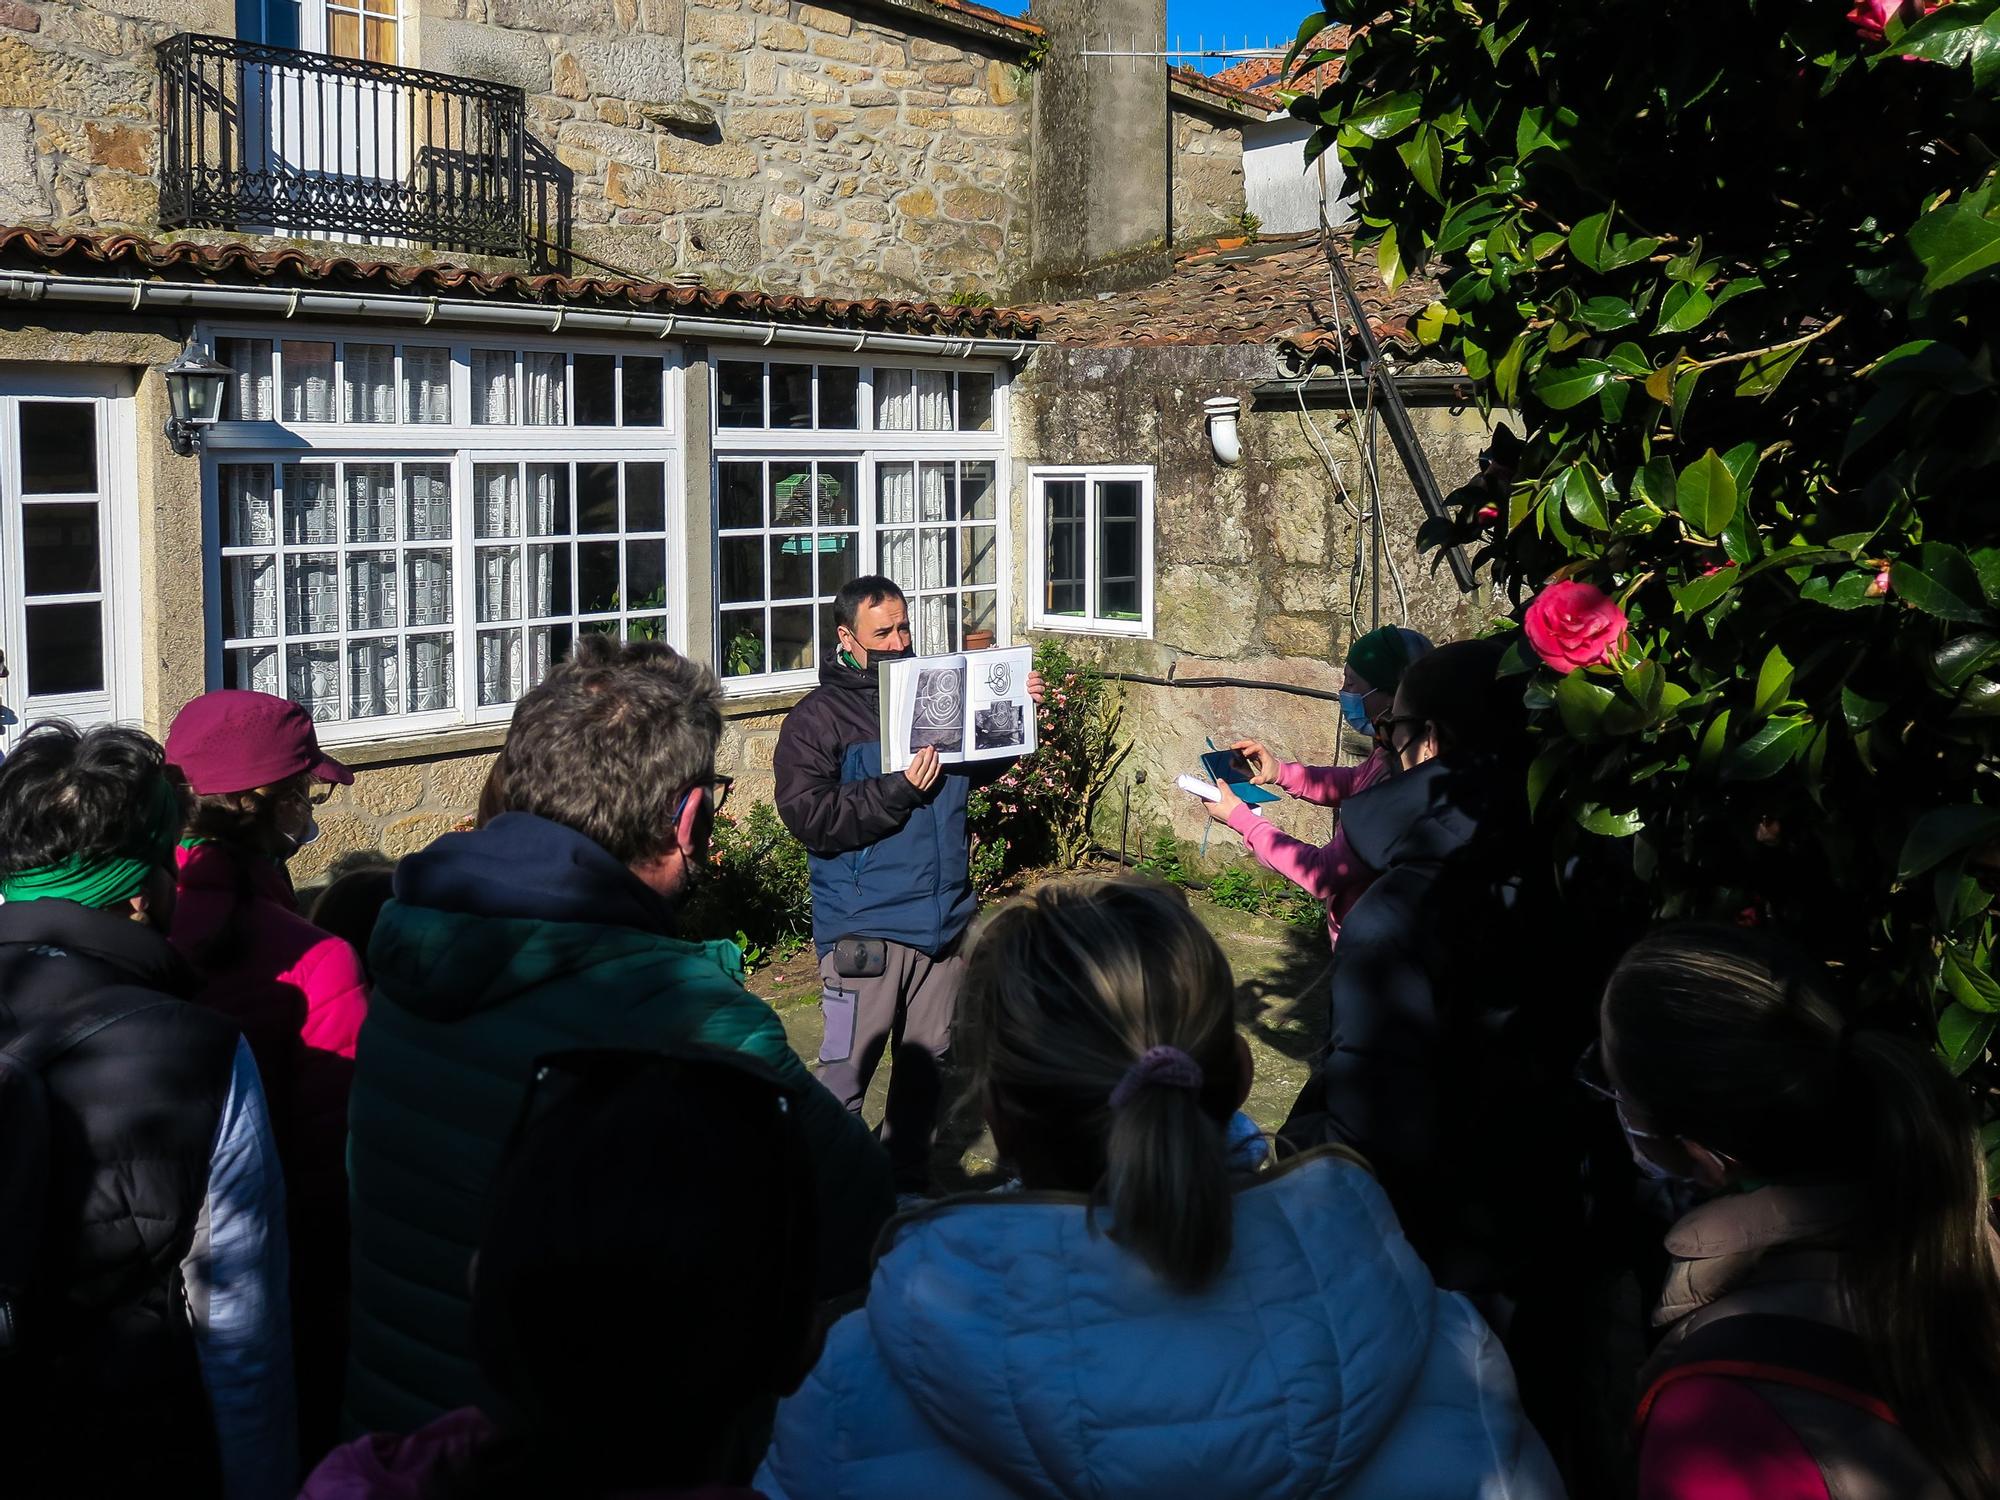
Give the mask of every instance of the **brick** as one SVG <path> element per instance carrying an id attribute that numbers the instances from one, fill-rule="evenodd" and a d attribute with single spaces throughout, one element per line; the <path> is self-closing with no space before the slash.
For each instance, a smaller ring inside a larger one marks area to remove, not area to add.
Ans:
<path id="1" fill-rule="evenodd" d="M 875 48 L 866 42 L 828 36 L 812 38 L 809 49 L 813 55 L 850 63 L 872 65 L 875 61 Z"/>
<path id="2" fill-rule="evenodd" d="M 934 64 L 923 69 L 923 76 L 926 82 L 935 86 L 946 87 L 966 86 L 974 83 L 978 75 L 970 64 L 962 62 L 945 64 Z"/>
<path id="3" fill-rule="evenodd" d="M 731 110 L 731 123 L 744 137 L 761 141 L 781 140 L 798 141 L 804 139 L 806 131 L 806 116 L 804 109 L 767 107 Z"/>
<path id="4" fill-rule="evenodd" d="M 95 166 L 106 169 L 143 174 L 151 171 L 154 139 L 152 132 L 121 125 L 104 126 L 92 122 L 85 125 L 88 155 Z"/>
<path id="5" fill-rule="evenodd" d="M 995 105 L 1009 105 L 1020 99 L 1020 73 L 1016 67 L 996 60 L 988 63 L 986 74 L 987 93 Z"/>
<path id="6" fill-rule="evenodd" d="M 84 186 L 86 204 L 91 217 L 100 223 L 147 228 L 157 225 L 159 204 L 157 188 L 151 178 L 99 171 L 91 173 Z"/>
<path id="7" fill-rule="evenodd" d="M 552 86 L 555 93 L 566 98 L 583 99 L 589 96 L 590 90 L 582 69 L 573 55 L 566 52 L 556 56 L 552 71 Z"/>
<path id="8" fill-rule="evenodd" d="M 759 168 L 759 155 L 752 147 L 729 143 L 712 144 L 673 136 L 659 136 L 655 142 L 655 164 L 660 171 L 701 176 L 742 179 L 755 176 Z"/>
<path id="9" fill-rule="evenodd" d="M 771 51 L 804 52 L 807 45 L 807 36 L 801 28 L 788 22 L 770 21 L 764 24 L 759 39 L 762 46 Z"/>
<path id="10" fill-rule="evenodd" d="M 605 193 L 607 201 L 621 208 L 673 213 L 721 206 L 721 192 L 716 184 L 696 178 L 668 175 L 613 162 L 607 170 Z"/>
<path id="11" fill-rule="evenodd" d="M 961 107 L 951 110 L 954 127 L 968 134 L 993 137 L 1012 136 L 1019 132 L 1021 121 L 1014 111 L 983 107 Z"/>
<path id="12" fill-rule="evenodd" d="M 933 42 L 925 38 L 912 37 L 908 47 L 910 57 L 918 61 L 939 62 L 959 61 L 965 54 L 958 48 Z"/>

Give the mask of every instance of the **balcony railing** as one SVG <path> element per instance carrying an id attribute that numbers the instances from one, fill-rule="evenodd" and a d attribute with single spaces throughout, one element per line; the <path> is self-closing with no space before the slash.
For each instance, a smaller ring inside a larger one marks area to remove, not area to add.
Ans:
<path id="1" fill-rule="evenodd" d="M 525 98 L 521 88 L 390 65 L 195 34 L 180 34 L 156 47 L 162 80 L 160 176 L 162 227 L 219 229 L 312 237 L 359 237 L 488 254 L 519 255 L 526 251 Z"/>

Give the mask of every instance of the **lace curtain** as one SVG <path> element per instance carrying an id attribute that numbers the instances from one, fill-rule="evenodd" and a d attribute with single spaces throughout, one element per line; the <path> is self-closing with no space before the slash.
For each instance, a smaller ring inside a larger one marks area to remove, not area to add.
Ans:
<path id="1" fill-rule="evenodd" d="M 913 468 L 908 464 L 882 465 L 878 470 L 878 518 L 883 528 L 878 534 L 880 570 L 907 590 L 916 588 L 915 555 L 916 484 Z"/>
<path id="2" fill-rule="evenodd" d="M 286 340 L 283 345 L 283 420 L 287 422 L 330 422 L 335 420 L 334 347 L 331 342 Z"/>
<path id="3" fill-rule="evenodd" d="M 916 372 L 915 393 L 918 429 L 924 431 L 952 431 L 953 425 L 951 371 L 920 370 Z"/>
<path id="4" fill-rule="evenodd" d="M 557 612 L 558 594 L 567 595 L 570 549 L 569 545 L 530 547 L 530 616 L 547 616 Z M 547 536 L 567 528 L 562 514 L 566 469 L 552 465 L 531 465 L 528 472 L 530 535 Z"/>
<path id="5" fill-rule="evenodd" d="M 522 640 L 520 629 L 480 632 L 477 644 L 480 705 L 487 706 L 510 702 L 521 696 Z"/>
<path id="6" fill-rule="evenodd" d="M 450 465 L 440 464 L 406 464 L 404 474 L 407 508 L 407 538 L 412 541 L 445 540 L 452 536 Z"/>
<path id="7" fill-rule="evenodd" d="M 397 643 L 393 638 L 352 642 L 348 648 L 349 680 L 348 717 L 357 719 L 384 716 L 398 711 L 398 668 Z"/>
<path id="8" fill-rule="evenodd" d="M 341 704 L 337 648 L 332 642 L 290 646 L 287 651 L 287 696 L 306 707 L 314 720 L 321 722 L 339 720 Z"/>
<path id="9" fill-rule="evenodd" d="M 395 360 L 393 345 L 348 343 L 345 347 L 343 361 L 344 397 L 344 418 L 349 423 L 393 423 L 396 419 Z"/>
<path id="10" fill-rule="evenodd" d="M 406 420 L 413 424 L 437 424 L 450 422 L 450 358 L 448 349 L 440 347 L 404 346 L 403 357 L 406 398 Z"/>
<path id="11" fill-rule="evenodd" d="M 471 351 L 471 386 L 472 420 L 480 424 L 507 424 L 512 422 L 514 406 L 514 353 L 508 350 L 476 350 Z"/>
<path id="12" fill-rule="evenodd" d="M 916 400 L 914 391 L 913 370 L 876 368 L 874 379 L 876 406 L 876 427 L 883 430 L 900 431 L 914 430 L 916 426 Z"/>
<path id="13" fill-rule="evenodd" d="M 331 544 L 336 540 L 334 470 L 330 465 L 308 464 L 289 464 L 284 467 L 284 532 L 287 545 Z"/>
<path id="14" fill-rule="evenodd" d="M 275 696 L 282 695 L 283 685 L 280 680 L 278 651 L 275 646 L 236 649 L 229 652 L 228 685 L 234 689 L 262 692 Z"/>
<path id="15" fill-rule="evenodd" d="M 270 420 L 273 413 L 273 344 L 269 339 L 227 338 L 218 341 L 217 358 L 234 372 L 225 386 L 223 417 L 228 420 Z"/>
<path id="16" fill-rule="evenodd" d="M 410 636 L 407 643 L 409 670 L 409 712 L 416 713 L 451 709 L 455 703 L 453 637 L 446 635 Z"/>
<path id="17" fill-rule="evenodd" d="M 565 355 L 558 353 L 530 352 L 523 354 L 524 402 L 522 420 L 525 425 L 565 425 L 564 380 Z"/>
<path id="18" fill-rule="evenodd" d="M 272 505 L 271 471 L 267 465 L 222 465 L 219 476 L 222 495 L 222 509 L 229 546 L 271 546 L 275 539 Z"/>

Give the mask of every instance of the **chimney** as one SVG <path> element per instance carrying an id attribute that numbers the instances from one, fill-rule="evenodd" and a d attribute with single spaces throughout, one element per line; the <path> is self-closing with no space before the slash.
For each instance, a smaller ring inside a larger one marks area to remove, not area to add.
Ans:
<path id="1" fill-rule="evenodd" d="M 1084 50 L 1159 54 L 1166 46 L 1166 0 L 1035 0 L 1032 17 L 1046 28 L 1050 43 L 1034 83 L 1033 218 L 1035 278 L 1049 289 L 1078 290 L 1106 282 L 1151 279 L 1167 268 L 1168 161 L 1169 135 L 1166 61 L 1160 56 L 1083 57 Z"/>

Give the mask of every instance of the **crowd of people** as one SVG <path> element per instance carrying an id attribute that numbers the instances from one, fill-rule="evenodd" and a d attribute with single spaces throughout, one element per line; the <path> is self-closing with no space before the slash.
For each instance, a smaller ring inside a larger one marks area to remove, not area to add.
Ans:
<path id="1" fill-rule="evenodd" d="M 1768 933 L 1693 925 L 1624 931 L 1610 873 L 1538 857 L 1524 797 L 1521 707 L 1494 645 L 1380 631 L 1356 641 L 1342 717 L 1374 742 L 1358 769 L 1305 767 L 1241 742 L 1253 779 L 1338 808 L 1332 846 L 1287 840 L 1226 795 L 1213 814 L 1329 906 L 1332 1032 L 1273 1146 L 1244 1136 L 1253 1072 L 1227 958 L 1180 892 L 1131 875 L 1049 880 L 974 925 L 962 773 L 928 758 L 884 775 L 876 742 L 875 670 L 911 648 L 906 601 L 886 578 L 844 588 L 820 688 L 790 715 L 776 757 L 778 811 L 809 849 L 826 1034 L 815 1074 L 745 983 L 739 950 L 675 932 L 730 783 L 714 766 L 724 723 L 714 674 L 661 644 L 589 636 L 519 704 L 472 829 L 330 886 L 306 916 L 285 865 L 315 834 L 313 805 L 352 774 L 321 750 L 304 709 L 261 693 L 211 692 L 181 710 L 163 745 L 132 729 L 35 725 L 0 767 L 0 1389 L 7 1495 L 447 1500 L 547 1497 L 1584 1497 L 1989 1500 L 2000 1491 L 2000 1265 L 1970 1099 L 1926 1050 L 1846 1018 L 1836 976 Z M 1009 1181 L 987 1193 L 931 1197 L 931 1139 L 954 1093 L 986 1122 Z M 888 1118 L 871 1131 L 860 1110 L 872 1072 L 893 1048 Z"/>

